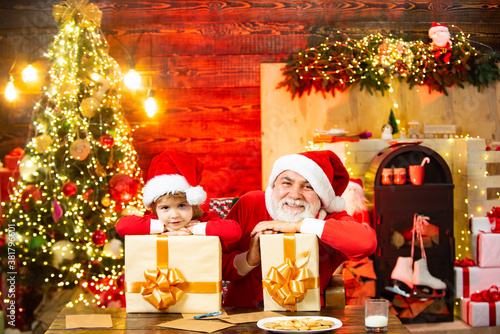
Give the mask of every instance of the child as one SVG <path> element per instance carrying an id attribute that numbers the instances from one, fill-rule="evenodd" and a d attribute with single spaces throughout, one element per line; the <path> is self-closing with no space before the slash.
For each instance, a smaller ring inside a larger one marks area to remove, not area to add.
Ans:
<path id="1" fill-rule="evenodd" d="M 206 198 L 206 192 L 199 184 L 204 166 L 196 157 L 183 153 L 166 151 L 154 157 L 151 163 L 148 174 L 149 179 L 143 190 L 143 201 L 146 208 L 151 209 L 151 213 L 144 216 L 129 215 L 121 217 L 116 226 L 117 231 L 121 236 L 130 235 L 153 234 L 180 235 L 210 235 L 219 237 L 224 248 L 228 244 L 239 240 L 241 233 L 240 225 L 235 221 L 222 219 L 214 212 L 204 213 L 200 207 Z"/>

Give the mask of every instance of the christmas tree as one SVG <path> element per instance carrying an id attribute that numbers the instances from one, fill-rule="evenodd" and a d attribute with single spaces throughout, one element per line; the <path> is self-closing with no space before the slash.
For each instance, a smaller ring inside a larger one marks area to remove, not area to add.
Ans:
<path id="1" fill-rule="evenodd" d="M 392 109 L 391 108 L 390 113 L 388 119 L 388 124 L 391 125 L 392 129 L 392 133 L 393 135 L 399 133 L 399 130 L 397 121 L 394 113 Z"/>
<path id="2" fill-rule="evenodd" d="M 67 0 L 54 6 L 53 11 L 58 27 L 58 33 L 47 51 L 48 73 L 40 100 L 34 108 L 32 124 L 24 156 L 19 165 L 20 179 L 4 211 L 4 221 L 7 227 L 3 249 L 3 272 L 16 274 L 17 296 L 21 299 L 16 306 L 20 311 L 29 309 L 30 305 L 23 305 L 30 297 L 65 288 L 85 291 L 71 303 L 83 303 L 106 307 L 111 301 L 119 305 L 123 298 L 121 287 L 123 264 L 123 239 L 116 233 L 115 224 L 123 214 L 142 214 L 141 189 L 143 182 L 136 152 L 132 146 L 131 129 L 123 114 L 120 102 L 122 77 L 118 64 L 108 54 L 108 46 L 100 30 L 101 11 L 86 0 Z"/>

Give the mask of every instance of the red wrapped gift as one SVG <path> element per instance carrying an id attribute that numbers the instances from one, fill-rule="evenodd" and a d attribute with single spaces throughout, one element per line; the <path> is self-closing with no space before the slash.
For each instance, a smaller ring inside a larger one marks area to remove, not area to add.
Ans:
<path id="1" fill-rule="evenodd" d="M 500 325 L 500 299 L 498 286 L 493 285 L 488 289 L 472 294 L 470 299 L 462 299 L 462 320 L 466 322 L 473 327 L 492 326 Z"/>
<path id="2" fill-rule="evenodd" d="M 13 150 L 9 154 L 5 156 L 5 167 L 11 170 L 13 170 L 17 169 L 19 161 L 23 158 L 24 154 L 24 150 L 22 148 L 18 147 Z"/>

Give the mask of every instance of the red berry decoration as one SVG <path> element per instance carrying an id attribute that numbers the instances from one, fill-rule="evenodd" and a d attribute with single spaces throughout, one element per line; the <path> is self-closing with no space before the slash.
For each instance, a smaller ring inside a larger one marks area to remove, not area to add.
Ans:
<path id="1" fill-rule="evenodd" d="M 70 197 L 76 194 L 78 189 L 75 183 L 71 182 L 67 182 L 65 183 L 64 183 L 61 189 L 63 193 L 64 196 L 69 197 Z"/>
<path id="2" fill-rule="evenodd" d="M 100 230 L 96 230 L 92 235 L 92 239 L 93 243 L 97 246 L 101 246 L 105 244 L 107 239 L 107 238 L 106 234 L 102 231 Z"/>
<path id="3" fill-rule="evenodd" d="M 138 184 L 131 176 L 123 174 L 117 174 L 110 179 L 109 185 L 109 189 L 110 195 L 113 200 L 117 202 L 123 203 L 127 203 L 134 199 L 137 193 L 138 189 Z"/>
<path id="4" fill-rule="evenodd" d="M 114 144 L 114 139 L 112 135 L 108 134 L 104 134 L 100 136 L 100 143 L 102 148 L 107 149 L 111 148 Z"/>

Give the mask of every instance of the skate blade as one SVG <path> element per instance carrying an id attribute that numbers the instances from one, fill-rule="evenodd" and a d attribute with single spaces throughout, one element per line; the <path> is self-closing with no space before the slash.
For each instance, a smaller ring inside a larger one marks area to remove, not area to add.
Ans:
<path id="1" fill-rule="evenodd" d="M 410 294 L 400 289 L 401 288 L 397 285 L 393 285 L 395 286 L 386 286 L 385 289 L 393 293 L 404 296 L 405 297 L 410 297 Z"/>
<path id="2" fill-rule="evenodd" d="M 444 297 L 446 292 L 445 290 L 439 290 L 433 289 L 429 287 L 423 286 L 417 286 L 412 290 L 411 295 L 411 297 L 418 298 L 435 298 Z"/>

